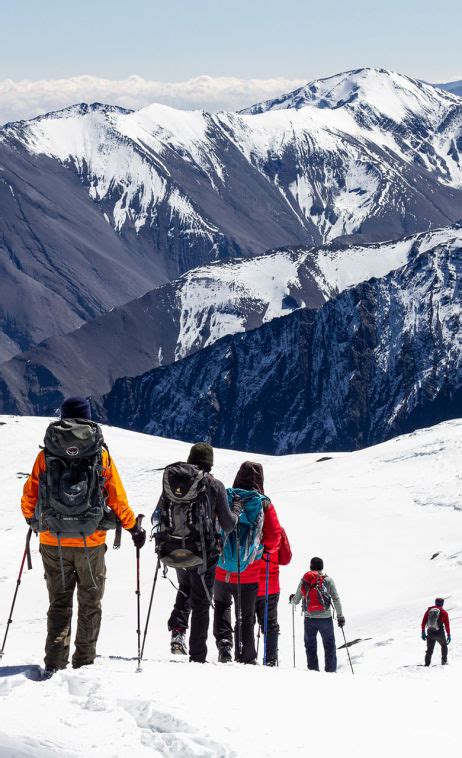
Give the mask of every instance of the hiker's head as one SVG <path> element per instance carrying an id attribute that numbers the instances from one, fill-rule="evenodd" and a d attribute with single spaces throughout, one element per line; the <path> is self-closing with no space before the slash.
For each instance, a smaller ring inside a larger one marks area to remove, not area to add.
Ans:
<path id="1" fill-rule="evenodd" d="M 322 571 L 324 567 L 324 564 L 322 559 L 318 557 L 313 557 L 310 562 L 310 570 L 313 571 Z"/>
<path id="2" fill-rule="evenodd" d="M 435 606 L 439 607 L 443 607 L 444 603 L 444 598 L 438 597 L 435 600 Z"/>
<path id="3" fill-rule="evenodd" d="M 61 418 L 64 419 L 74 418 L 91 420 L 91 408 L 89 400 L 87 398 L 79 396 L 71 396 L 64 400 L 61 407 Z"/>
<path id="4" fill-rule="evenodd" d="M 207 472 L 210 472 L 213 466 L 214 460 L 214 456 L 213 447 L 209 444 L 204 442 L 200 442 L 192 445 L 188 458 L 188 463 L 195 465 Z"/>
<path id="5" fill-rule="evenodd" d="M 256 462 L 246 461 L 240 467 L 236 475 L 233 485 L 234 488 L 257 491 L 261 494 L 264 494 L 264 476 L 262 464 Z"/>

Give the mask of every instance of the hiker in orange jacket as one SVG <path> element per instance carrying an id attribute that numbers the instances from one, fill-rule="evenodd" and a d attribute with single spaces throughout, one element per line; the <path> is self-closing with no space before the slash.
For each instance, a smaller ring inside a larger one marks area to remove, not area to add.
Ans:
<path id="1" fill-rule="evenodd" d="M 85 536 L 61 536 L 44 528 L 40 532 L 40 552 L 42 557 L 50 603 L 48 612 L 47 637 L 45 648 L 45 677 L 51 676 L 56 670 L 66 668 L 69 658 L 74 589 L 77 587 L 78 610 L 77 630 L 72 664 L 74 668 L 92 664 L 96 655 L 96 647 L 101 621 L 101 602 L 104 592 L 106 574 L 105 559 L 106 530 L 97 528 Z M 101 479 L 104 483 L 102 493 L 106 506 L 115 513 L 124 528 L 131 532 L 135 546 L 141 548 L 144 544 L 146 536 L 128 503 L 126 494 L 115 465 L 104 446 L 101 450 Z M 25 484 L 21 504 L 22 513 L 32 528 L 39 528 L 37 509 L 42 487 L 45 491 L 50 484 L 47 475 L 46 453 L 42 450 L 37 457 L 31 474 Z M 64 401 L 61 410 L 61 420 L 89 425 L 91 414 L 89 401 L 79 397 L 71 397 Z M 69 489 L 70 497 L 74 495 L 71 482 Z"/>

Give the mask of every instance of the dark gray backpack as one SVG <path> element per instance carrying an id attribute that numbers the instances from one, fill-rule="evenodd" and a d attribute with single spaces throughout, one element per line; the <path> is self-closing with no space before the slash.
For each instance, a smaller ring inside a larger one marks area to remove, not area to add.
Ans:
<path id="1" fill-rule="evenodd" d="M 102 449 L 106 447 L 100 427 L 96 422 L 78 419 L 65 419 L 50 424 L 45 434 L 44 449 L 46 468 L 40 479 L 38 503 L 35 514 L 35 525 L 38 531 L 49 531 L 58 537 L 80 537 L 85 538 L 97 530 L 115 528 L 117 518 L 105 503 L 104 479 L 102 463 Z"/>
<path id="2" fill-rule="evenodd" d="M 217 545 L 218 536 L 213 522 L 208 494 L 209 475 L 195 465 L 179 462 L 166 467 L 163 476 L 163 490 L 158 506 L 158 526 L 155 534 L 156 550 L 160 559 L 165 566 L 179 568 L 198 568 L 200 572 L 205 570 L 209 556 L 219 553 Z"/>

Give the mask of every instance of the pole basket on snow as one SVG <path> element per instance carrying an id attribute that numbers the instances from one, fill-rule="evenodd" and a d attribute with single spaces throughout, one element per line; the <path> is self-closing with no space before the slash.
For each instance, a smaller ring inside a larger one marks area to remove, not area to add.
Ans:
<path id="1" fill-rule="evenodd" d="M 137 672 L 141 672 L 141 618 L 140 597 L 141 593 L 140 586 L 140 548 L 136 547 L 136 585 L 137 607 L 137 629 L 138 651 L 137 657 L 138 661 Z M 144 514 L 139 514 L 136 521 L 137 526 L 141 527 L 144 518 Z"/>
<path id="2" fill-rule="evenodd" d="M 10 611 L 3 640 L 2 647 L 0 651 L 0 660 L 3 656 L 10 626 L 13 620 L 12 618 L 17 596 L 21 582 L 24 566 L 27 560 L 28 570 L 32 569 L 32 564 L 30 550 L 30 542 L 32 534 L 32 528 L 29 527 L 26 538 L 26 542 L 18 577 L 16 582 L 16 586 Z"/>

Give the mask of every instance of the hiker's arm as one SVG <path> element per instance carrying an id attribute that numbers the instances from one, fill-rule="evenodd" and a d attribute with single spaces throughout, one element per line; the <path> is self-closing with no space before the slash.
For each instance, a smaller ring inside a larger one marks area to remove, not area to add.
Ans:
<path id="1" fill-rule="evenodd" d="M 298 585 L 297 589 L 290 602 L 294 605 L 298 605 L 302 598 L 302 580 L 301 580 Z"/>
<path id="2" fill-rule="evenodd" d="M 21 501 L 21 509 L 25 519 L 29 519 L 33 518 L 38 500 L 39 482 L 39 478 L 45 469 L 45 457 L 42 450 L 38 455 L 34 463 L 33 469 L 26 482 L 23 489 L 23 493 Z"/>
<path id="3" fill-rule="evenodd" d="M 334 581 L 329 577 L 330 591 L 330 595 L 332 599 L 336 613 L 338 618 L 343 617 L 343 613 L 340 599 L 337 590 L 336 586 Z"/>
<path id="4" fill-rule="evenodd" d="M 232 512 L 229 506 L 227 494 L 224 486 L 222 482 L 215 480 L 214 485 L 216 500 L 216 513 L 219 523 L 225 534 L 231 533 L 235 527 L 238 520 L 238 515 Z"/>
<path id="5" fill-rule="evenodd" d="M 276 553 L 279 549 L 281 538 L 281 528 L 274 505 L 270 503 L 264 515 L 264 519 L 262 535 L 262 542 L 264 546 L 264 550 L 266 554 Z"/>
<path id="6" fill-rule="evenodd" d="M 428 619 L 428 609 L 427 609 L 423 617 L 421 624 L 421 630 L 424 631 L 425 631 L 427 625 Z"/>
<path id="7" fill-rule="evenodd" d="M 450 627 L 449 616 L 447 612 L 445 610 L 443 617 L 443 622 L 447 635 L 450 635 Z"/>
<path id="8" fill-rule="evenodd" d="M 105 487 L 107 494 L 107 504 L 116 514 L 120 520 L 124 528 L 128 530 L 132 529 L 136 524 L 136 517 L 129 505 L 126 493 L 113 459 L 111 457 L 110 465 L 106 468 L 104 473 L 105 479 Z"/>

